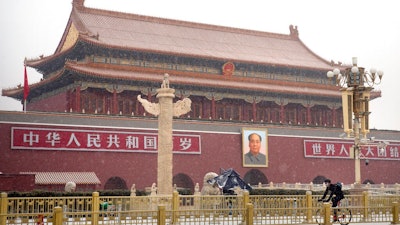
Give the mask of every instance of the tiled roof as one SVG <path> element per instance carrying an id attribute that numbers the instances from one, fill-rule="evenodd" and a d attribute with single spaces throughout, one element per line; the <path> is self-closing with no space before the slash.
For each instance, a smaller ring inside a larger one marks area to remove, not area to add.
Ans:
<path id="1" fill-rule="evenodd" d="M 77 184 L 101 184 L 100 180 L 98 178 L 94 172 L 21 172 L 21 174 L 35 174 L 35 184 L 43 185 L 44 184 L 66 184 L 66 183 L 71 181 L 76 183 Z"/>
<path id="2" fill-rule="evenodd" d="M 228 60 L 239 62 L 256 63 L 289 66 L 299 68 L 330 69 L 330 63 L 309 50 L 298 37 L 298 30 L 292 26 L 288 35 L 204 24 L 173 20 L 102 10 L 88 8 L 74 5 L 71 15 L 70 20 L 78 30 L 81 38 L 91 41 L 96 44 L 100 45 L 133 50 L 140 50 L 213 59 Z M 60 46 L 64 43 L 60 41 Z"/>

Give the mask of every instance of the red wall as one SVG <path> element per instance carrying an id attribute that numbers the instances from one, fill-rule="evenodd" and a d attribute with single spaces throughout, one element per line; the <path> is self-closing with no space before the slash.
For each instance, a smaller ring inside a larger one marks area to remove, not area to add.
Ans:
<path id="1" fill-rule="evenodd" d="M 199 183 L 201 188 L 204 175 L 210 171 L 219 173 L 220 168 L 233 168 L 243 177 L 250 169 L 257 169 L 265 174 L 269 182 L 279 183 L 283 182 L 290 183 L 308 183 L 318 176 L 328 177 L 334 181 L 340 181 L 346 184 L 354 183 L 354 161 L 350 159 L 334 159 L 304 158 L 304 137 L 291 137 L 268 135 L 269 168 L 246 168 L 242 166 L 242 138 L 240 133 L 201 133 L 192 132 L 189 134 L 196 134 L 201 136 L 201 154 L 174 154 L 174 163 L 173 167 L 174 175 L 181 173 L 188 175 L 194 183 Z M 20 124 L 8 124 L 0 123 L 0 130 L 2 134 L 0 141 L 0 172 L 16 174 L 20 172 L 38 171 L 49 172 L 95 172 L 102 184 L 100 190 L 109 178 L 117 176 L 125 180 L 128 188 L 134 183 L 137 189 L 143 189 L 150 186 L 153 182 L 157 182 L 157 153 L 107 152 L 36 150 L 10 150 L 11 127 L 24 126 Z M 400 160 L 373 160 L 367 167 L 362 161 L 361 168 L 362 181 L 369 179 L 377 183 L 385 183 L 389 184 L 400 183 L 398 173 L 400 166 Z M 113 130 L 111 129 L 92 128 L 92 129 Z"/>
<path id="2" fill-rule="evenodd" d="M 19 191 L 23 192 L 24 191 L 30 191 L 34 189 L 35 185 L 35 176 L 31 174 L 0 174 L 0 191 Z"/>
<path id="3" fill-rule="evenodd" d="M 66 93 L 63 93 L 53 96 L 34 102 L 29 102 L 27 105 L 27 109 L 30 111 L 54 112 L 63 112 L 67 110 L 67 106 Z"/>

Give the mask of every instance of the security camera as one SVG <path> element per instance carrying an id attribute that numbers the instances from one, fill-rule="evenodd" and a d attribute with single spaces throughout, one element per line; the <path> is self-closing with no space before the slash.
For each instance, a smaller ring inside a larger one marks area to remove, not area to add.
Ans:
<path id="1" fill-rule="evenodd" d="M 368 166 L 369 164 L 369 160 L 367 158 L 365 161 L 365 165 Z"/>

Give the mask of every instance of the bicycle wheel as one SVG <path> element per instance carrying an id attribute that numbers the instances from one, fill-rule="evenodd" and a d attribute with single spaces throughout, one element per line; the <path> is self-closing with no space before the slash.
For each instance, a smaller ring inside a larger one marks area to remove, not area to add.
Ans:
<path id="1" fill-rule="evenodd" d="M 338 222 L 342 225 L 347 225 L 351 222 L 352 216 L 351 210 L 346 208 L 345 208 L 338 210 L 337 215 Z"/>

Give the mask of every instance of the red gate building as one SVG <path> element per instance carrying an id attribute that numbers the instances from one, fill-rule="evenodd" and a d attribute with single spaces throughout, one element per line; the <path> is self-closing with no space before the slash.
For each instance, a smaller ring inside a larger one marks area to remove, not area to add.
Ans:
<path id="1" fill-rule="evenodd" d="M 196 183 L 202 184 L 203 177 L 208 171 L 219 172 L 221 168 L 234 168 L 250 184 L 274 182 L 300 183 L 319 182 L 325 177 L 351 184 L 354 180 L 354 156 L 351 150 L 352 138 L 340 138 L 343 125 L 341 94 L 335 82 L 326 78 L 326 72 L 334 67 L 343 68 L 347 65 L 325 60 L 314 53 L 300 40 L 297 27 L 291 25 L 287 35 L 158 18 L 89 8 L 85 7 L 83 0 L 74 0 L 70 18 L 54 54 L 27 60 L 26 64 L 43 74 L 42 81 L 30 85 L 26 113 L 0 111 L 1 148 L 0 171 L 4 174 L 15 174 L 47 172 L 94 172 L 100 181 L 94 188 L 99 189 L 112 189 L 129 188 L 133 183 L 138 188 L 144 188 L 156 182 L 157 150 L 157 118 L 147 114 L 137 99 L 138 94 L 150 101 L 157 101 L 155 94 L 166 72 L 170 75 L 170 86 L 176 90 L 176 101 L 188 96 L 192 101 L 192 110 L 187 114 L 174 119 L 174 182 L 177 186 L 193 189 Z M 371 130 L 365 138 L 368 142 L 362 149 L 362 159 L 372 160 L 370 164 L 361 167 L 363 181 L 377 183 L 399 183 L 400 179 L 394 171 L 400 170 L 399 155 L 400 131 Z M 262 138 L 261 151 L 266 157 L 265 162 L 254 164 L 248 163 L 244 158 L 249 146 L 248 135 L 257 132 Z M 3 90 L 2 95 L 22 100 L 24 96 L 24 88 L 17 87 Z M 380 91 L 371 92 L 371 100 L 381 96 Z M 377 147 L 379 143 L 385 143 L 384 148 Z"/>

